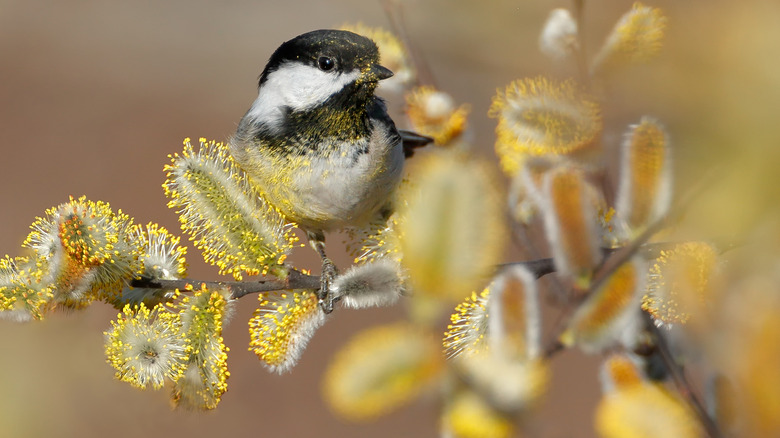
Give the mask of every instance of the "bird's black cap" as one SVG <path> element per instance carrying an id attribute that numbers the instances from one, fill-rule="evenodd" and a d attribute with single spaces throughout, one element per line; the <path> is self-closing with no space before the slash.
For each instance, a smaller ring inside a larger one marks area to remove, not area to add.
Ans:
<path id="1" fill-rule="evenodd" d="M 284 43 L 273 53 L 261 75 L 259 82 L 260 87 L 265 82 L 269 74 L 277 69 L 286 62 L 299 62 L 317 67 L 318 60 L 322 57 L 327 57 L 335 61 L 335 69 L 342 72 L 347 72 L 356 69 L 360 70 L 371 67 L 377 64 L 379 60 L 379 54 L 376 44 L 369 38 L 348 31 L 323 29 L 309 32 L 298 36 Z"/>

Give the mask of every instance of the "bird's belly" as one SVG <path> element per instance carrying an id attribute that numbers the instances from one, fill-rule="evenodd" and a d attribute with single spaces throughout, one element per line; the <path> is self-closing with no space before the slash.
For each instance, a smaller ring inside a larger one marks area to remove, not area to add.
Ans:
<path id="1" fill-rule="evenodd" d="M 292 161 L 282 166 L 288 173 L 281 177 L 281 185 L 277 174 L 276 184 L 269 184 L 269 190 L 264 190 L 269 201 L 278 208 L 292 221 L 304 228 L 327 230 L 332 230 L 369 221 L 389 200 L 402 177 L 403 155 L 400 145 L 378 156 L 370 153 L 356 154 L 342 154 L 338 153 L 315 157 L 311 154 L 284 158 Z"/>

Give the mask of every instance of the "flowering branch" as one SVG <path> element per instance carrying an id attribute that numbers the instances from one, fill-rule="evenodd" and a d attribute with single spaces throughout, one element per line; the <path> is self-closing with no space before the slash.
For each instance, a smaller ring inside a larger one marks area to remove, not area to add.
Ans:
<path id="1" fill-rule="evenodd" d="M 645 243 L 637 240 L 628 245 L 623 247 L 613 248 L 603 248 L 604 255 L 613 255 L 608 260 L 610 268 L 605 261 L 603 269 L 606 270 L 602 276 L 607 277 L 613 272 L 615 267 L 619 266 L 633 255 L 638 252 L 646 259 L 656 258 L 664 251 L 674 248 L 679 243 L 675 242 L 669 242 Z M 532 260 L 506 263 L 498 265 L 499 270 L 505 269 L 514 266 L 522 266 L 529 270 L 537 279 L 556 271 L 553 258 L 540 258 Z M 724 251 L 730 249 L 736 246 L 733 242 L 714 245 Z M 608 273 L 606 269 L 612 269 Z M 594 280 L 598 279 L 598 273 Z"/>
<path id="2" fill-rule="evenodd" d="M 648 243 L 649 239 L 679 217 L 714 178 L 704 178 L 672 207 L 672 150 L 667 132 L 659 121 L 646 116 L 629 128 L 620 146 L 617 183 L 606 176 L 612 159 L 597 160 L 612 141 L 605 134 L 600 88 L 623 66 L 647 59 L 659 50 L 666 20 L 660 10 L 637 3 L 617 23 L 595 58 L 589 62 L 584 36 L 584 0 L 573 0 L 573 14 L 562 7 L 552 11 L 540 39 L 540 49 L 555 61 L 570 60 L 580 81 L 539 78 L 517 79 L 495 96 L 489 115 L 498 119 L 496 149 L 502 169 L 513 181 L 506 213 L 500 204 L 490 170 L 468 156 L 467 105 L 457 106 L 449 95 L 426 85 L 406 94 L 406 113 L 414 130 L 434 139 L 438 151 L 414 159 L 411 182 L 398 190 L 398 214 L 362 229 L 348 229 L 355 265 L 332 280 L 331 298 L 350 308 L 392 305 L 411 287 L 418 297 L 409 300 L 411 322 L 376 328 L 356 337 L 329 367 L 325 388 L 329 403 L 345 418 L 370 419 L 407 400 L 438 381 L 447 382 L 442 409 L 443 436 L 510 436 L 515 418 L 529 411 L 549 385 L 549 360 L 564 348 L 577 347 L 586 353 L 603 355 L 603 396 L 595 418 L 600 436 L 652 435 L 721 437 L 730 427 L 727 416 L 709 413 L 685 373 L 683 357 L 675 357 L 661 326 L 696 318 L 696 301 L 709 305 L 708 284 L 717 256 L 735 245 L 697 242 Z M 122 311 L 106 333 L 106 355 L 118 378 L 140 388 L 160 389 L 172 382 L 174 405 L 190 409 L 214 409 L 227 389 L 227 351 L 221 332 L 235 300 L 258 293 L 258 304 L 249 323 L 250 349 L 271 372 L 289 372 L 327 316 L 318 304 L 321 277 L 294 268 L 285 261 L 297 241 L 289 219 L 265 198 L 225 144 L 203 139 L 195 146 L 187 138 L 182 152 L 170 156 L 164 188 L 170 207 L 178 212 L 183 229 L 205 260 L 236 281 L 201 281 L 186 277 L 186 254 L 178 238 L 155 224 L 137 225 L 123 212 L 80 198 L 47 211 L 47 218 L 37 219 L 25 244 L 33 256 L 0 258 L 0 318 L 39 319 L 50 309 L 80 309 L 95 301 L 106 301 Z M 373 39 L 382 51 L 382 63 L 396 73 L 397 92 L 412 84 L 434 83 L 432 73 L 408 37 L 399 0 L 381 1 L 398 36 L 360 25 L 344 27 Z M 546 293 L 561 315 L 546 346 L 542 341 L 543 326 L 537 279 L 556 272 Z M 665 391 L 655 375 L 633 362 L 632 353 L 659 356 L 676 391 Z M 766 362 L 763 350 L 732 370 L 741 387 L 755 387 L 753 362 Z M 502 246 L 510 229 L 530 260 L 501 264 Z M 460 299 L 441 343 L 430 333 L 441 314 L 431 306 L 447 306 Z M 552 257 L 545 258 L 533 247 L 530 225 L 541 225 Z M 748 283 L 749 289 L 772 290 L 761 277 Z M 442 343 L 450 363 L 441 360 Z M 778 338 L 761 334 L 772 344 Z M 734 337 L 742 352 L 742 337 Z"/>
<path id="3" fill-rule="evenodd" d="M 196 285 L 203 285 L 210 289 L 227 289 L 232 299 L 237 299 L 250 294 L 264 292 L 297 289 L 318 289 L 320 285 L 320 277 L 310 275 L 291 269 L 286 278 L 282 279 L 247 281 L 203 281 L 191 279 L 167 280 L 144 278 L 133 279 L 130 283 L 130 287 L 139 288 L 171 290 L 175 289 L 182 290 L 189 289 Z"/>
<path id="4" fill-rule="evenodd" d="M 676 218 L 683 214 L 685 210 L 685 206 L 689 206 L 696 197 L 701 194 L 716 175 L 714 168 L 710 173 L 705 174 L 696 185 L 680 198 L 670 212 L 649 224 L 645 230 L 627 245 L 620 248 L 606 249 L 610 254 L 596 271 L 590 286 L 586 292 L 575 296 L 564 311 L 567 315 L 554 333 L 553 341 L 545 348 L 544 356 L 548 358 L 562 349 L 559 339 L 560 334 L 565 330 L 568 325 L 571 314 L 584 301 L 603 285 L 615 272 L 641 250 L 645 259 L 655 258 L 659 256 L 663 250 L 667 249 L 674 243 L 659 243 L 647 244 L 646 242 Z M 555 271 L 555 267 L 541 264 L 537 267 L 540 273 L 539 277 Z M 725 249 L 732 249 L 735 244 L 726 244 Z M 552 265 L 552 258 L 548 261 Z M 534 265 L 528 268 L 533 269 Z"/>
<path id="5" fill-rule="evenodd" d="M 165 290 L 172 290 L 176 289 L 183 291 L 202 285 L 210 289 L 227 289 L 232 299 L 238 299 L 250 294 L 266 292 L 300 289 L 317 290 L 320 286 L 320 276 L 307 274 L 291 268 L 286 278 L 266 279 L 251 281 L 207 281 L 187 278 L 174 280 L 154 279 L 148 277 L 134 278 L 128 284 L 134 288 Z M 498 265 L 498 269 L 502 270 L 514 266 L 523 266 L 533 274 L 537 279 L 556 271 L 553 258 L 541 258 L 527 261 L 507 263 Z M 626 250 L 630 248 L 629 256 L 641 248 L 644 255 L 651 258 L 655 257 L 674 243 L 654 243 L 641 245 L 634 249 L 630 245 L 626 247 L 604 250 L 609 253 L 617 254 L 609 259 L 623 260 L 623 256 L 616 255 L 621 254 Z M 619 266 L 620 261 L 615 261 L 614 265 Z"/>
<path id="6" fill-rule="evenodd" d="M 576 311 L 593 294 L 638 252 L 642 251 L 645 258 L 658 257 L 664 249 L 669 248 L 669 243 L 647 244 L 648 240 L 684 212 L 684 206 L 691 205 L 691 201 L 702 192 L 710 181 L 714 173 L 710 173 L 677 202 L 676 207 L 671 209 L 669 213 L 650 224 L 643 232 L 624 247 L 608 250 L 611 254 L 601 265 L 596 272 L 586 293 L 575 296 L 564 311 L 566 315 L 554 332 L 554 336 L 545 349 L 543 355 L 547 360 L 566 347 L 561 340 L 564 332 L 570 325 Z M 709 415 L 687 379 L 683 370 L 675 360 L 664 336 L 648 312 L 642 311 L 642 318 L 650 323 L 645 324 L 649 329 L 663 362 L 679 392 L 692 408 L 710 438 L 719 438 L 723 436 L 718 426 Z M 540 276 L 556 271 L 554 267 L 538 263 L 528 267 Z M 720 250 L 724 251 L 733 248 L 734 244 L 725 244 Z M 552 259 L 548 259 L 550 265 L 552 265 Z"/>

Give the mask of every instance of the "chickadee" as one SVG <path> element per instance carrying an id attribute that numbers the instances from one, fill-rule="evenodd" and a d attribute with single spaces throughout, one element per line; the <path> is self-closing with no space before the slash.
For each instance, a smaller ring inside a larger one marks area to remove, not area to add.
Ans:
<path id="1" fill-rule="evenodd" d="M 284 43 L 273 53 L 260 76 L 258 97 L 244 116 L 230 142 L 231 154 L 268 201 L 306 233 L 310 243 L 322 259 L 321 287 L 318 296 L 321 308 L 327 313 L 332 312 L 334 299 L 328 290 L 338 271 L 325 253 L 324 232 L 366 223 L 391 212 L 390 199 L 401 179 L 405 156 L 409 156 L 414 148 L 430 143 L 432 139 L 409 132 L 397 130 L 386 109 L 384 101 L 373 94 L 379 82 L 394 75 L 391 71 L 379 64 L 378 48 L 372 40 L 348 31 L 334 30 L 316 30 L 299 36 Z"/>

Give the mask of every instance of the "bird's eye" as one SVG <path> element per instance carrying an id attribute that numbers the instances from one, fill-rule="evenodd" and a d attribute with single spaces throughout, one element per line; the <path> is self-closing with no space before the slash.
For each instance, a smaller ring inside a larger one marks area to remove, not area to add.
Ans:
<path id="1" fill-rule="evenodd" d="M 328 71 L 332 70 L 335 66 L 335 62 L 332 58 L 323 56 L 318 59 L 318 64 L 319 68 L 323 71 Z"/>

